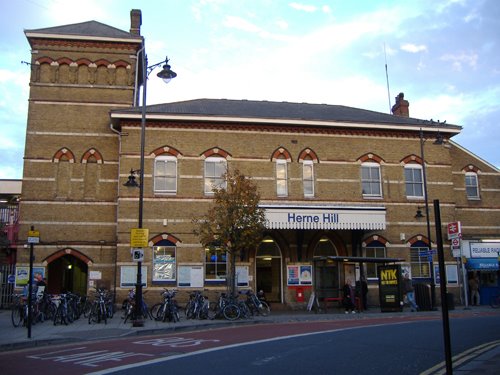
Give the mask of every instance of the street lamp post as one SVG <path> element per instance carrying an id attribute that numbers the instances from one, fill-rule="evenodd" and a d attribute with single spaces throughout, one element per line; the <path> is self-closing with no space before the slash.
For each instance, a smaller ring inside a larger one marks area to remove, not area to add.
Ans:
<path id="1" fill-rule="evenodd" d="M 143 86 L 142 93 L 141 121 L 140 144 L 140 152 L 139 187 L 138 222 L 138 229 L 143 228 L 143 216 L 144 194 L 144 175 L 145 153 L 145 139 L 146 117 L 147 87 L 147 82 L 149 74 L 159 65 L 164 64 L 162 71 L 156 75 L 167 83 L 178 75 L 171 70 L 168 63 L 169 59 L 167 57 L 165 60 L 151 66 L 147 66 L 147 56 L 145 52 L 145 45 L 143 41 L 143 47 L 137 53 L 141 55 L 142 71 L 142 82 Z M 142 260 L 137 263 L 137 274 L 135 300 L 135 308 L 133 326 L 143 326 L 143 316 L 142 307 L 143 303 L 142 282 Z M 130 184 L 129 185 L 130 177 L 129 181 L 124 185 L 129 186 L 135 186 Z M 137 171 L 132 170 L 131 175 Z"/>
<path id="2" fill-rule="evenodd" d="M 429 256 L 428 256 L 430 267 L 430 274 L 431 282 L 430 280 L 431 294 L 431 309 L 435 309 L 436 304 L 435 285 L 434 269 L 432 247 L 431 230 L 430 225 L 429 208 L 427 186 L 427 181 L 426 164 L 424 150 L 424 146 L 425 140 L 423 136 L 423 131 L 421 127 L 419 132 L 420 142 L 420 150 L 422 162 L 423 185 L 424 191 L 425 212 L 426 222 L 427 236 L 429 243 Z M 443 140 L 439 133 L 436 139 L 435 144 L 442 144 Z"/>

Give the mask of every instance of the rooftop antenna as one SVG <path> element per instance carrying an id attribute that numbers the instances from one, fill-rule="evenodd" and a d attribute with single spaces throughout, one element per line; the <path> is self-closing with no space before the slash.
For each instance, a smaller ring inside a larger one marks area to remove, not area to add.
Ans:
<path id="1" fill-rule="evenodd" d="M 389 109 L 389 115 L 391 112 L 391 104 L 389 84 L 388 72 L 387 59 L 385 43 L 384 41 L 384 47 L 385 65 L 386 78 L 387 86 L 388 97 Z"/>

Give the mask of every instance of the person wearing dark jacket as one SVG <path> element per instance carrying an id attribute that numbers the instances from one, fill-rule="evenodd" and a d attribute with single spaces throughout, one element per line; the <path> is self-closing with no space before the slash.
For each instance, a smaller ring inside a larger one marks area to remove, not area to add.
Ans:
<path id="1" fill-rule="evenodd" d="M 345 308 L 345 314 L 348 314 L 350 311 L 353 315 L 355 312 L 355 308 L 354 299 L 355 301 L 354 291 L 353 287 L 352 287 L 350 279 L 347 279 L 343 288 L 343 305 Z"/>

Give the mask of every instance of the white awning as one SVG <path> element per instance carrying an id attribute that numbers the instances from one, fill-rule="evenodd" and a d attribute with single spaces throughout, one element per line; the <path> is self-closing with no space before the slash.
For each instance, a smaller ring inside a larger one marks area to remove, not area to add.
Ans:
<path id="1" fill-rule="evenodd" d="M 270 229 L 312 229 L 367 230 L 385 230 L 386 226 L 386 211 L 385 207 L 320 206 L 295 206 L 273 205 L 260 205 L 261 208 L 265 209 L 266 223 L 266 227 Z"/>

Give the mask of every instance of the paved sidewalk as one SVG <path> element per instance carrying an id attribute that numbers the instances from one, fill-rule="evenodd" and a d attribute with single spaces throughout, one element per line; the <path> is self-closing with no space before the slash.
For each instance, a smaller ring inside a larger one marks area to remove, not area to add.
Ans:
<path id="1" fill-rule="evenodd" d="M 90 340 L 94 340 L 160 333 L 177 332 L 183 330 L 191 330 L 202 329 L 212 326 L 269 323 L 280 323 L 302 321 L 356 319 L 366 319 L 407 315 L 434 316 L 440 320 L 442 315 L 440 311 L 429 311 L 413 313 L 408 311 L 393 313 L 383 313 L 378 309 L 371 309 L 355 315 L 344 315 L 340 309 L 331 309 L 326 313 L 319 314 L 302 310 L 298 311 L 285 310 L 281 311 L 272 311 L 268 317 L 259 317 L 231 322 L 224 320 L 186 320 L 181 312 L 181 321 L 177 323 L 165 323 L 147 319 L 143 327 L 133 327 L 128 321 L 125 325 L 121 318 L 122 312 L 118 311 L 112 319 L 108 320 L 108 324 L 89 324 L 87 319 L 82 318 L 67 326 L 63 325 L 54 326 L 51 321 L 32 325 L 31 338 L 27 338 L 27 328 L 13 327 L 10 310 L 0 310 L 0 350 L 12 350 L 47 345 Z M 453 370 L 457 374 L 474 374 L 479 372 L 483 375 L 499 373 L 500 365 L 500 339 L 496 344 L 476 353 L 471 354 Z M 493 315 L 500 317 L 500 309 L 493 309 L 488 306 L 475 307 L 468 309 L 458 306 L 455 310 L 448 311 L 450 318 L 462 316 Z M 438 366 L 424 374 L 446 374 L 444 362 L 442 367 Z"/>

